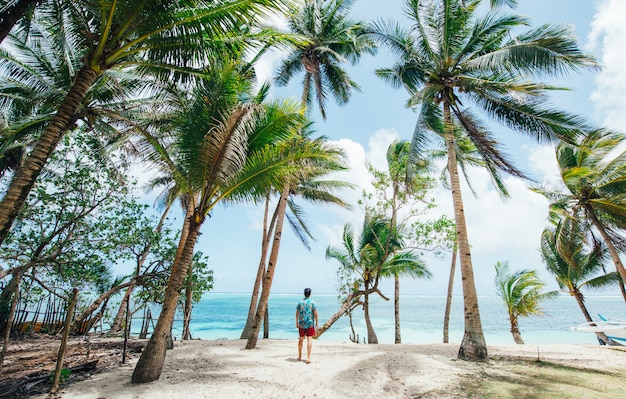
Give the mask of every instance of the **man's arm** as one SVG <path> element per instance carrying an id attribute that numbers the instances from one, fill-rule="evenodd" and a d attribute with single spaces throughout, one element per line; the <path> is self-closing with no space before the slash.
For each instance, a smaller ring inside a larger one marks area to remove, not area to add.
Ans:
<path id="1" fill-rule="evenodd" d="M 295 318 L 296 322 L 296 328 L 299 328 L 299 323 L 298 319 L 299 313 L 298 308 L 296 308 Z"/>
<path id="2" fill-rule="evenodd" d="M 314 309 L 313 311 L 315 322 L 315 326 L 317 330 L 318 324 L 318 314 L 317 309 Z"/>

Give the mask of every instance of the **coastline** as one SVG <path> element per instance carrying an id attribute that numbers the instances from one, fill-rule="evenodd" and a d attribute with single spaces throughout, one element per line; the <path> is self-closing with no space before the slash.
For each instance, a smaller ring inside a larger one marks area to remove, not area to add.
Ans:
<path id="1" fill-rule="evenodd" d="M 524 398 L 545 397 L 541 392 L 549 391 L 552 398 L 609 398 L 626 397 L 626 348 L 576 344 L 488 345 L 490 360 L 486 362 L 470 362 L 457 360 L 458 343 L 442 344 L 363 345 L 350 342 L 314 341 L 311 365 L 297 360 L 296 340 L 271 340 L 259 340 L 256 350 L 244 350 L 244 340 L 208 340 L 176 341 L 174 349 L 168 351 L 164 368 L 159 380 L 148 384 L 130 385 L 130 377 L 139 354 L 134 354 L 127 365 L 112 365 L 92 374 L 89 378 L 62 386 L 58 398 L 86 399 L 237 398 L 243 397 L 268 398 L 519 398 L 519 390 L 524 389 Z M 41 394 L 33 397 L 43 399 L 49 396 Z"/>

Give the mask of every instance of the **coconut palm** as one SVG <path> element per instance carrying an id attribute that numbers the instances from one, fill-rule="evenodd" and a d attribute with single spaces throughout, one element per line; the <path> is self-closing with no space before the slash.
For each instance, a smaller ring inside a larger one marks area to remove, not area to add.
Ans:
<path id="1" fill-rule="evenodd" d="M 173 320 L 180 291 L 194 252 L 194 247 L 204 221 L 217 204 L 226 201 L 254 201 L 266 191 L 266 187 L 278 186 L 292 169 L 297 169 L 299 161 L 313 159 L 319 155 L 304 151 L 281 151 L 281 143 L 297 134 L 305 119 L 296 103 L 280 102 L 265 106 L 239 101 L 249 84 L 238 63 L 222 57 L 220 67 L 215 66 L 205 73 L 206 78 L 192 93 L 190 100 L 171 120 L 178 121 L 178 127 L 172 136 L 157 137 L 163 132 L 144 130 L 145 142 L 142 151 L 150 162 L 161 165 L 159 169 L 170 173 L 186 200 L 185 219 L 178 248 L 167 287 L 162 310 L 152 336 L 136 366 L 132 378 L 132 382 L 148 382 L 158 379 L 163 366 L 167 341 Z"/>
<path id="2" fill-rule="evenodd" d="M 558 191 L 545 186 L 533 189 L 544 195 L 551 202 L 550 209 L 555 215 L 564 216 L 558 220 L 571 222 L 575 232 L 582 235 L 581 240 L 603 241 L 607 247 L 616 269 L 622 279 L 622 293 L 626 296 L 623 286 L 626 281 L 626 270 L 619 255 L 626 247 L 623 237 L 626 224 L 626 151 L 619 151 L 626 138 L 621 134 L 597 129 L 582 139 L 579 146 L 559 145 L 556 150 L 557 161 L 565 191 Z M 561 257 L 569 257 L 565 251 L 560 251 Z M 560 228 L 559 232 L 570 231 Z"/>
<path id="3" fill-rule="evenodd" d="M 345 282 L 350 285 L 353 292 L 348 301 L 352 305 L 353 299 L 364 298 L 362 303 L 367 330 L 368 343 L 377 344 L 378 340 L 369 316 L 369 296 L 375 292 L 384 299 L 388 300 L 378 288 L 379 282 L 385 271 L 393 270 L 394 266 L 391 262 L 397 262 L 397 267 L 404 267 L 401 259 L 393 260 L 393 253 L 402 247 L 387 218 L 366 215 L 360 234 L 357 238 L 351 225 L 347 223 L 344 227 L 342 243 L 342 248 L 328 246 L 326 252 L 326 258 L 338 260 L 342 269 L 350 276 L 357 277 L 351 281 Z M 351 310 L 351 306 L 343 308 L 345 312 Z M 408 254 L 414 258 L 409 260 L 418 263 L 412 254 Z M 387 275 L 393 274 L 387 271 Z M 393 236 L 390 240 L 389 235 Z"/>
<path id="4" fill-rule="evenodd" d="M 82 66 L 72 72 L 72 84 L 58 106 L 56 112 L 33 147 L 28 157 L 16 172 L 0 204 L 0 242 L 3 240 L 45 163 L 63 135 L 72 127 L 76 112 L 89 90 L 103 74 L 111 72 L 133 72 L 153 81 L 187 80 L 217 49 L 238 47 L 231 44 L 250 35 L 250 27 L 268 10 L 281 6 L 283 1 L 255 0 L 231 0 L 216 2 L 159 0 L 147 2 L 95 2 L 84 0 L 61 2 L 58 9 L 54 5 L 38 14 L 42 24 L 55 33 L 54 38 L 62 43 L 68 49 L 81 56 Z M 4 71 L 7 76 L 16 77 Z"/>
<path id="5" fill-rule="evenodd" d="M 509 269 L 508 262 L 497 262 L 495 266 L 496 274 L 494 281 L 498 295 L 502 298 L 506 306 L 511 326 L 511 330 L 514 340 L 517 344 L 524 344 L 519 328 L 519 318 L 525 316 L 538 315 L 542 315 L 541 302 L 548 299 L 558 296 L 558 291 L 542 292 L 545 285 L 540 279 L 535 270 L 522 270 L 512 273 Z"/>
<path id="6" fill-rule="evenodd" d="M 20 21 L 24 19 L 29 19 L 29 14 L 31 16 L 37 6 L 43 0 L 15 0 L 5 2 L 0 9 L 0 14 L 2 17 L 0 20 L 0 43 L 6 38 L 13 27 Z"/>
<path id="7" fill-rule="evenodd" d="M 525 176 L 510 161 L 501 149 L 489 128 L 468 108 L 471 103 L 491 117 L 518 132 L 527 134 L 544 143 L 562 139 L 571 142 L 575 135 L 590 129 L 582 119 L 548 107 L 545 94 L 552 86 L 535 81 L 537 76 L 559 76 L 584 68 L 597 68 L 596 61 L 580 51 L 570 28 L 553 25 L 548 25 L 522 32 L 518 29 L 528 24 L 527 18 L 490 11 L 483 17 L 477 16 L 478 0 L 464 5 L 458 0 L 406 0 L 405 5 L 406 14 L 412 25 L 410 29 L 404 29 L 396 23 L 378 22 L 372 26 L 369 36 L 386 46 L 397 59 L 392 67 L 377 70 L 377 75 L 396 87 L 404 87 L 410 96 L 409 105 L 421 105 L 420 111 L 413 137 L 412 148 L 415 155 L 425 149 L 431 132 L 444 131 L 460 258 L 464 302 L 465 332 L 458 354 L 460 359 L 479 360 L 489 358 L 481 323 L 457 164 L 454 126 L 461 124 L 488 168 L 519 177 Z"/>
<path id="8" fill-rule="evenodd" d="M 322 178 L 328 173 L 345 169 L 339 162 L 325 165 L 319 165 L 318 170 L 312 170 L 308 180 L 299 181 L 296 186 L 291 188 L 287 201 L 285 217 L 294 233 L 307 249 L 310 249 L 309 239 L 313 238 L 305 221 L 302 209 L 296 200 L 301 199 L 315 204 L 336 205 L 346 208 L 350 206 L 332 193 L 336 190 L 351 186 L 349 183 Z M 248 340 L 255 317 L 259 303 L 259 295 L 264 274 L 267 269 L 267 258 L 269 251 L 271 238 L 276 236 L 276 228 L 282 229 L 282 226 L 277 226 L 279 203 L 276 207 L 270 219 L 269 214 L 269 208 L 272 191 L 280 193 L 281 192 L 274 188 L 266 193 L 264 213 L 261 254 L 256 277 L 251 296 L 248 317 L 240 338 Z M 315 140 L 320 145 L 325 146 L 332 151 L 337 151 L 323 143 L 323 137 Z M 309 137 L 309 131 L 304 136 Z M 337 156 L 339 161 L 339 152 Z"/>
<path id="9" fill-rule="evenodd" d="M 615 285 L 619 279 L 619 275 L 615 272 L 609 273 L 603 273 L 603 264 L 606 258 L 606 249 L 597 241 L 593 248 L 586 249 L 583 244 L 578 234 L 573 234 L 567 223 L 562 223 L 554 228 L 546 228 L 543 232 L 541 238 L 541 254 L 547 269 L 555 278 L 560 288 L 576 299 L 577 303 L 587 322 L 593 322 L 584 302 L 584 296 L 580 289 L 585 288 L 594 290 L 603 289 Z M 596 333 L 600 344 L 610 343 L 609 339 L 603 332 Z M 567 247 L 569 255 L 566 259 L 559 254 L 563 251 L 558 247 Z M 570 230 L 559 232 L 560 228 Z"/>
<path id="10" fill-rule="evenodd" d="M 275 214 L 275 223 L 273 230 L 272 246 L 269 256 L 267 269 L 263 274 L 263 281 L 261 293 L 255 316 L 250 329 L 246 349 L 255 349 L 262 320 L 266 314 L 272 282 L 277 263 L 282 234 L 283 222 L 286 215 L 290 196 L 307 191 L 309 199 L 321 200 L 327 203 L 346 204 L 328 192 L 319 191 L 320 188 L 339 188 L 349 185 L 341 182 L 322 182 L 318 180 L 330 172 L 344 170 L 343 159 L 343 153 L 326 142 L 324 138 L 312 139 L 304 136 L 300 136 L 291 141 L 284 147 L 284 151 L 318 154 L 305 162 L 298 162 L 300 166 L 291 173 L 285 174 L 282 179 L 280 195 Z M 300 227 L 303 221 L 299 221 Z"/>
<path id="11" fill-rule="evenodd" d="M 341 65 L 345 61 L 355 64 L 363 53 L 374 53 L 373 43 L 358 35 L 365 25 L 363 22 L 353 20 L 348 16 L 353 0 L 306 0 L 291 9 L 288 18 L 289 27 L 291 32 L 307 39 L 303 43 L 295 45 L 288 54 L 276 73 L 275 80 L 279 86 L 284 86 L 297 74 L 304 71 L 302 102 L 308 111 L 313 103 L 313 91 L 322 117 L 326 118 L 326 100 L 330 93 L 341 106 L 349 101 L 352 91 L 360 89 L 358 84 L 351 79 Z"/>

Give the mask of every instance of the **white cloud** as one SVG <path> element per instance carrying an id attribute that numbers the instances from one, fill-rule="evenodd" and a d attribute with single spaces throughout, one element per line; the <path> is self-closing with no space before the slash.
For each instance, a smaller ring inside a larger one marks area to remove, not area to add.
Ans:
<path id="1" fill-rule="evenodd" d="M 622 0 L 603 0 L 599 2 L 598 11 L 594 17 L 591 25 L 592 29 L 589 36 L 592 47 L 601 53 L 600 60 L 604 68 L 598 75 L 596 79 L 596 87 L 591 97 L 597 111 L 601 116 L 603 124 L 610 128 L 619 130 L 626 131 L 626 115 L 623 111 L 623 105 L 626 101 L 626 69 L 622 66 L 626 65 L 626 52 L 623 51 L 626 34 L 626 2 Z"/>

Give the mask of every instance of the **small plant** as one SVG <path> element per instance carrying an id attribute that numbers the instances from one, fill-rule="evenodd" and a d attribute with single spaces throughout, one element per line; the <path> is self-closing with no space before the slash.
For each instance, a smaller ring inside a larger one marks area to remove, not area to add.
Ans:
<path id="1" fill-rule="evenodd" d="M 58 382 L 62 383 L 67 379 L 68 379 L 72 371 L 71 370 L 67 368 L 63 368 L 61 371 L 60 376 L 60 381 Z M 50 380 L 50 384 L 54 382 L 54 376 L 51 376 L 49 380 Z"/>

